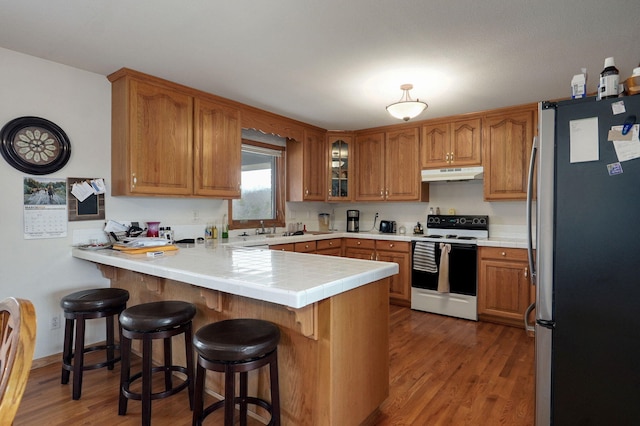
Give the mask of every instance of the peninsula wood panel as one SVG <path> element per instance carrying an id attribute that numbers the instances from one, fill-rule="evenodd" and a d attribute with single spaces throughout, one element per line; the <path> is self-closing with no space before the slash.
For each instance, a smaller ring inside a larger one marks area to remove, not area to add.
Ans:
<path id="1" fill-rule="evenodd" d="M 306 326 L 299 322 L 302 314 L 307 324 L 309 316 L 299 310 L 289 309 L 281 305 L 209 290 L 192 285 L 111 267 L 101 267 L 102 271 L 108 270 L 112 286 L 127 289 L 130 293 L 129 305 L 164 300 L 182 300 L 194 303 L 197 311 L 193 323 L 194 330 L 212 322 L 233 318 L 257 318 L 270 321 L 278 325 L 282 335 L 278 350 L 279 373 L 282 425 L 316 425 L 353 426 L 361 424 L 388 397 L 389 387 L 388 319 L 389 280 L 384 279 L 323 300 L 302 310 L 315 309 L 315 336 L 307 337 L 302 333 Z M 269 399 L 269 380 L 265 370 L 249 372 L 249 391 Z M 223 394 L 223 375 L 208 371 L 206 387 L 217 394 Z M 174 343 L 175 362 L 184 362 L 184 351 L 177 339 Z M 162 345 L 155 345 L 153 359 L 162 360 Z M 134 342 L 134 350 L 139 352 L 139 342 Z"/>

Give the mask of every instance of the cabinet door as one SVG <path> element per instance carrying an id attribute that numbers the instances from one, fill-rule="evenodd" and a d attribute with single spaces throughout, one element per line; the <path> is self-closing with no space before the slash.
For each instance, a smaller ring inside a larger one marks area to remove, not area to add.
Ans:
<path id="1" fill-rule="evenodd" d="M 528 110 L 523 110 L 485 117 L 483 122 L 484 192 L 484 199 L 488 201 L 497 200 L 526 200 L 529 159 L 533 141 L 536 111 L 532 108 Z"/>
<path id="2" fill-rule="evenodd" d="M 450 146 L 450 154 L 449 159 L 451 164 L 457 166 L 482 165 L 481 144 L 482 137 L 481 132 L 481 118 L 468 120 L 458 121 L 451 123 L 450 128 L 451 133 Z"/>
<path id="3" fill-rule="evenodd" d="M 447 167 L 449 164 L 450 131 L 449 123 L 436 123 L 438 124 L 425 125 L 421 127 L 422 134 L 422 138 L 420 142 L 420 164 L 421 168 L 438 168 Z"/>
<path id="4" fill-rule="evenodd" d="M 385 148 L 385 199 L 389 201 L 408 201 L 419 200 L 420 194 L 420 187 L 421 181 L 419 163 L 419 131 L 417 127 L 388 132 L 386 135 Z"/>
<path id="5" fill-rule="evenodd" d="M 369 134 L 357 135 L 355 139 L 355 150 L 354 154 L 356 166 L 355 171 L 355 199 L 358 201 L 381 201 L 385 199 L 385 172 L 384 168 L 385 164 L 385 151 L 384 147 L 385 135 L 383 132 Z"/>
<path id="6" fill-rule="evenodd" d="M 329 154 L 328 169 L 328 201 L 350 201 L 353 197 L 353 184 L 352 171 L 353 159 L 351 154 L 353 144 L 351 135 L 330 134 L 328 138 L 328 150 Z"/>
<path id="7" fill-rule="evenodd" d="M 130 166 L 130 195 L 191 195 L 193 191 L 193 177 L 192 173 L 193 155 L 192 141 L 193 117 L 193 98 L 183 93 L 148 83 L 130 80 L 130 100 L 128 145 Z M 115 163 L 111 168 L 114 174 L 122 173 L 121 165 Z M 114 104 L 114 109 L 125 106 Z"/>
<path id="8" fill-rule="evenodd" d="M 376 243 L 376 260 L 397 263 L 399 267 L 399 273 L 390 277 L 390 302 L 396 305 L 410 307 L 411 301 L 411 289 L 410 285 L 411 267 L 410 251 L 412 246 L 407 242 L 392 242 L 384 240 L 378 240 Z"/>
<path id="9" fill-rule="evenodd" d="M 194 171 L 194 194 L 199 195 L 227 198 L 240 198 L 241 166 L 241 139 L 240 114 L 237 109 L 207 100 L 196 99 L 194 104 L 195 114 L 194 146 L 195 150 Z"/>
<path id="10" fill-rule="evenodd" d="M 287 171 L 287 201 L 325 201 L 325 187 L 326 183 L 325 179 L 326 157 L 325 150 L 326 146 L 324 133 L 305 128 L 302 141 L 292 140 L 287 143 L 287 159 L 286 163 Z"/>
<path id="11" fill-rule="evenodd" d="M 522 327 L 524 323 L 524 313 L 531 302 L 531 287 L 528 266 L 526 259 L 526 250 L 520 249 L 495 249 L 481 248 L 481 258 L 479 272 L 478 299 L 478 313 L 480 319 Z M 488 257 L 484 256 L 488 253 Z"/>
<path id="12" fill-rule="evenodd" d="M 304 134 L 305 142 L 305 149 L 303 173 L 304 189 L 304 201 L 325 201 L 325 179 L 326 157 L 325 150 L 326 146 L 325 141 L 325 133 L 317 131 L 305 130 Z"/>

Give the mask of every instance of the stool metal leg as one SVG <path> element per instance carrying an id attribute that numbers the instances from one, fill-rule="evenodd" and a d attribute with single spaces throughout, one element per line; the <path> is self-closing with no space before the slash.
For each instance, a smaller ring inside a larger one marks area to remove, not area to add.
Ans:
<path id="1" fill-rule="evenodd" d="M 170 368 L 173 364 L 172 357 L 172 350 L 171 337 L 164 338 L 164 364 L 165 386 L 165 390 L 170 390 L 173 388 L 172 383 L 172 372 Z"/>
<path id="2" fill-rule="evenodd" d="M 73 382 L 72 399 L 76 400 L 80 399 L 83 373 L 84 359 L 84 345 L 85 327 L 86 321 L 83 315 L 77 318 L 76 324 L 75 349 L 72 356 L 73 360 Z"/>
<path id="3" fill-rule="evenodd" d="M 233 366 L 228 363 L 225 367 L 225 399 L 224 403 L 225 417 L 225 426 L 234 426 L 235 396 L 235 376 Z"/>
<path id="4" fill-rule="evenodd" d="M 200 365 L 200 356 L 199 358 L 197 363 L 196 370 L 196 380 L 194 394 L 192 426 L 201 426 L 204 407 L 204 385 L 206 374 L 205 368 Z"/>
<path id="5" fill-rule="evenodd" d="M 248 372 L 242 372 L 239 374 L 240 378 L 239 382 L 240 386 L 239 392 L 240 396 L 239 401 L 239 406 L 240 426 L 247 426 L 247 414 L 248 406 L 247 402 L 248 388 Z"/>
<path id="6" fill-rule="evenodd" d="M 121 334 L 120 340 L 121 352 L 121 374 L 120 387 L 119 404 L 118 415 L 126 415 L 128 399 L 125 395 L 123 387 L 127 384 L 130 378 L 130 364 L 131 342 L 129 338 L 125 337 Z"/>
<path id="7" fill-rule="evenodd" d="M 194 397 L 195 380 L 194 359 L 192 337 L 192 325 L 193 324 L 189 323 L 186 328 L 184 335 L 186 352 L 185 353 L 186 357 L 187 379 L 189 382 L 188 389 L 189 395 L 190 409 L 193 409 Z"/>
<path id="8" fill-rule="evenodd" d="M 66 365 L 68 366 L 72 365 L 73 342 L 74 324 L 75 324 L 74 320 L 67 318 L 65 321 L 65 331 L 63 349 L 63 365 L 61 379 L 61 384 L 68 384 L 70 376 L 70 370 L 63 367 Z"/>
<path id="9" fill-rule="evenodd" d="M 142 340 L 143 361 L 142 364 L 142 426 L 150 426 L 151 410 L 152 368 L 153 368 L 151 359 L 152 353 L 152 341 L 150 336 L 144 336 Z"/>
<path id="10" fill-rule="evenodd" d="M 270 384 L 271 388 L 270 392 L 271 394 L 272 418 L 269 424 L 275 426 L 280 426 L 280 409 L 279 386 L 278 371 L 277 352 L 277 348 L 270 357 L 271 357 L 269 365 L 270 371 Z"/>
<path id="11" fill-rule="evenodd" d="M 114 361 L 115 357 L 114 348 L 114 340 L 115 342 L 114 333 L 114 316 L 108 316 L 105 318 L 106 324 L 106 358 L 107 366 L 108 370 L 113 370 L 115 362 Z"/>

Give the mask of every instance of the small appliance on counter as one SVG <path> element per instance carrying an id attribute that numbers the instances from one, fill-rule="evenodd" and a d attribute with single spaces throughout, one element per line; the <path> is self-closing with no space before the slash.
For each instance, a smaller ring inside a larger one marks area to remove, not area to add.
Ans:
<path id="1" fill-rule="evenodd" d="M 359 210 L 347 210 L 347 232 L 359 232 Z"/>
<path id="2" fill-rule="evenodd" d="M 396 222 L 394 221 L 382 220 L 380 223 L 380 227 L 379 229 L 380 233 L 396 233 Z"/>

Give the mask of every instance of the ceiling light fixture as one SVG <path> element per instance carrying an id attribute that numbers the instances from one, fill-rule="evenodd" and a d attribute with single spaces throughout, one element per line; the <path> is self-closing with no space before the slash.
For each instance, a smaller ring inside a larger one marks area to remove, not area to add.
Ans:
<path id="1" fill-rule="evenodd" d="M 396 118 L 407 121 L 421 114 L 428 106 L 425 102 L 417 100 L 412 100 L 409 94 L 409 90 L 413 88 L 413 84 L 404 84 L 399 87 L 404 91 L 401 98 L 398 102 L 388 105 L 386 108 L 390 115 Z"/>

